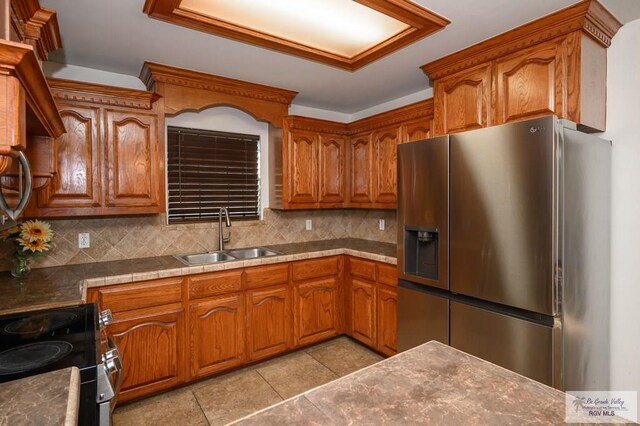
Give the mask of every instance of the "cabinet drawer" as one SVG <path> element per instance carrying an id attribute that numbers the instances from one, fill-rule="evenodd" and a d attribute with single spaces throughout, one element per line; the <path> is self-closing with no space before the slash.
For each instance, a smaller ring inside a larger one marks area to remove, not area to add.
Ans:
<path id="1" fill-rule="evenodd" d="M 278 264 L 249 268 L 245 270 L 245 282 L 247 288 L 254 288 L 272 285 L 288 283 L 289 279 L 289 265 L 287 262 L 282 264 Z"/>
<path id="2" fill-rule="evenodd" d="M 356 276 L 370 280 L 375 280 L 375 263 L 371 261 L 364 260 L 353 258 L 349 258 L 350 268 L 350 275 Z"/>
<path id="3" fill-rule="evenodd" d="M 376 264 L 377 270 L 377 281 L 383 284 L 393 286 L 397 286 L 397 267 L 394 265 L 380 263 Z"/>
<path id="4" fill-rule="evenodd" d="M 182 302 L 182 291 L 183 277 L 170 278 L 101 288 L 99 290 L 99 300 L 101 309 L 111 309 L 112 312 L 118 312 Z"/>
<path id="5" fill-rule="evenodd" d="M 326 258 L 312 259 L 294 263 L 292 269 L 292 274 L 293 280 L 301 280 L 338 274 L 338 257 L 328 257 Z"/>
<path id="6" fill-rule="evenodd" d="M 194 276 L 189 278 L 189 298 L 199 298 L 241 290 L 242 276 L 242 269 L 232 271 L 208 273 Z"/>

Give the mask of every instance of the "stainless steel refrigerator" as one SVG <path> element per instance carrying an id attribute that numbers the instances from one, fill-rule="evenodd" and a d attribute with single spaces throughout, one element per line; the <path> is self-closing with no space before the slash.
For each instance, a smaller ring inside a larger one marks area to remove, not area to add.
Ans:
<path id="1" fill-rule="evenodd" d="M 548 116 L 540 118 L 398 145 L 398 263 L 399 283 L 398 306 L 398 349 L 402 351 L 427 341 L 435 339 L 561 390 L 607 390 L 609 382 L 609 330 L 611 142 L 578 131 L 573 123 Z"/>

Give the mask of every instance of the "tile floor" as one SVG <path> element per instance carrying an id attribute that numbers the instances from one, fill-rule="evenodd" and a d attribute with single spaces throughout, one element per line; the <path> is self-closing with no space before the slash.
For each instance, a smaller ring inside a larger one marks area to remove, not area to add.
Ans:
<path id="1" fill-rule="evenodd" d="M 152 425 L 223 425 L 298 394 L 343 376 L 379 361 L 384 358 L 347 337 L 344 336 L 229 373 L 153 397 L 119 407 L 114 412 L 114 426 L 133 425 L 137 426 Z"/>

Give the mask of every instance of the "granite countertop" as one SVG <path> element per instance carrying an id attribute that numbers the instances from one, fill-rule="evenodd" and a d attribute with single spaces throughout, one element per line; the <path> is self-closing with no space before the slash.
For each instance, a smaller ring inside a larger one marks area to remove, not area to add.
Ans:
<path id="1" fill-rule="evenodd" d="M 275 425 L 294 424 L 317 425 L 374 424 L 427 424 L 450 425 L 475 424 L 563 424 L 565 416 L 565 393 L 435 341 L 427 343 L 246 417 L 232 424 L 247 425 Z"/>
<path id="2" fill-rule="evenodd" d="M 63 369 L 9 382 L 0 385 L 0 425 L 31 425 L 35 426 L 46 425 L 50 426 L 59 425 L 71 426 L 77 424 L 80 389 L 80 373 L 76 367 Z"/>
<path id="3" fill-rule="evenodd" d="M 355 239 L 338 239 L 331 240 L 264 246 L 283 254 L 278 256 L 246 260 L 236 260 L 215 264 L 195 266 L 187 266 L 172 256 L 166 256 L 72 265 L 35 269 L 24 279 L 13 278 L 8 271 L 0 273 L 0 315 L 56 307 L 70 306 L 85 303 L 87 287 L 95 287 L 176 276 L 193 274 L 298 260 L 308 258 L 344 254 L 357 256 L 392 264 L 396 264 L 396 248 L 395 244 Z"/>

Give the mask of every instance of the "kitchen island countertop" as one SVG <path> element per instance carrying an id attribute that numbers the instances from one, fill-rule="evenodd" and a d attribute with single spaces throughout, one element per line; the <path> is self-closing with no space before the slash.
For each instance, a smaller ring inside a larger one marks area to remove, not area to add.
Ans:
<path id="1" fill-rule="evenodd" d="M 246 417 L 234 423 L 240 425 L 273 425 L 294 424 L 317 425 L 374 424 L 424 424 L 451 425 L 474 424 L 563 424 L 565 413 L 565 394 L 557 390 L 435 341 L 422 345 Z"/>
<path id="2" fill-rule="evenodd" d="M 80 373 L 76 367 L 71 367 L 0 384 L 0 425 L 43 425 L 54 426 L 61 425 L 68 426 L 77 425 L 80 390 Z"/>

